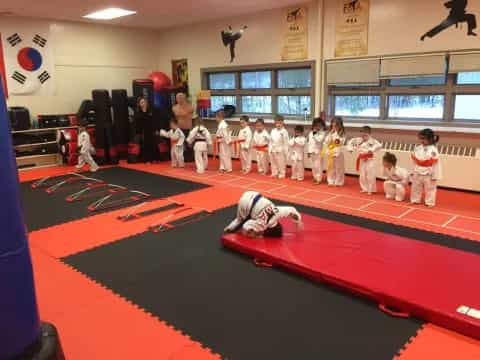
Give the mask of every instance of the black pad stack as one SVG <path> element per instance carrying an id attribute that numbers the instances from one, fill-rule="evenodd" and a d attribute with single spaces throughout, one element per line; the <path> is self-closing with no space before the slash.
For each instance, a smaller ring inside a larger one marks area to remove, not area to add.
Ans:
<path id="1" fill-rule="evenodd" d="M 112 94 L 113 124 L 113 133 L 117 151 L 118 157 L 124 159 L 127 157 L 128 145 L 130 139 L 129 128 L 129 119 L 128 100 L 127 91 L 122 89 L 118 89 L 116 90 L 112 90 Z"/>
<path id="2" fill-rule="evenodd" d="M 113 136 L 113 128 L 111 110 L 111 103 L 109 93 L 107 90 L 92 90 L 92 97 L 95 109 L 96 117 L 96 149 L 97 161 L 100 165 L 105 164 L 118 164 L 118 159 Z"/>

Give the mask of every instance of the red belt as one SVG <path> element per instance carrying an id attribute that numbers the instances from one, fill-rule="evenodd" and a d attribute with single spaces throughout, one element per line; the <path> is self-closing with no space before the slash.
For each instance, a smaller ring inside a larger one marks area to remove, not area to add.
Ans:
<path id="1" fill-rule="evenodd" d="M 268 150 L 268 145 L 260 145 L 258 146 L 254 146 L 254 148 L 256 151 L 267 152 Z"/>
<path id="2" fill-rule="evenodd" d="M 438 159 L 421 160 L 415 157 L 416 156 L 412 154 L 411 156 L 412 160 L 416 163 L 416 165 L 424 167 L 431 167 L 437 163 L 438 161 Z"/>
<path id="3" fill-rule="evenodd" d="M 368 152 L 368 153 L 359 154 L 356 161 L 356 170 L 359 171 L 360 167 L 360 163 L 362 160 L 366 160 L 371 159 L 375 156 L 374 155 L 372 152 Z"/>

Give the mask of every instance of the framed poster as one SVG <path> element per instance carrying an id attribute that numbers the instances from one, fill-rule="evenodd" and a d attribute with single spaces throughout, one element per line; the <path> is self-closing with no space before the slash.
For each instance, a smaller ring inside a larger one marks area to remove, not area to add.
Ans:
<path id="1" fill-rule="evenodd" d="M 172 60 L 172 78 L 173 86 L 176 87 L 188 87 L 188 64 L 187 59 L 181 59 L 177 60 Z"/>
<path id="2" fill-rule="evenodd" d="M 308 31 L 307 8 L 302 6 L 287 9 L 284 15 L 283 22 L 284 31 L 283 38 L 283 42 L 281 54 L 281 58 L 283 61 L 294 60 L 303 60 L 308 58 Z"/>
<path id="3" fill-rule="evenodd" d="M 369 14 L 369 0 L 337 0 L 336 30 L 335 41 L 335 57 L 362 56 L 368 54 L 368 36 Z"/>

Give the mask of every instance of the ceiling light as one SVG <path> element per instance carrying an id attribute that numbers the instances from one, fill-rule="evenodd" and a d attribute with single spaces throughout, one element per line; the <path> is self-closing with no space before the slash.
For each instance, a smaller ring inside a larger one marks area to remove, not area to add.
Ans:
<path id="1" fill-rule="evenodd" d="M 119 8 L 109 8 L 102 10 L 83 16 L 85 18 L 100 20 L 111 20 L 117 18 L 126 16 L 136 14 L 136 11 L 132 11 Z"/>

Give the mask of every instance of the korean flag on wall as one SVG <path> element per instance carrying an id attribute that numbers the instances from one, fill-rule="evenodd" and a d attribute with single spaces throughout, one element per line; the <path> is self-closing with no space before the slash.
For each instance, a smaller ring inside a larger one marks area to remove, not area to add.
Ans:
<path id="1" fill-rule="evenodd" d="M 0 27 L 1 34 L 1 44 L 3 51 L 4 75 L 6 82 L 7 94 L 14 95 L 46 95 L 54 93 L 54 84 L 52 46 L 49 26 L 47 25 L 40 28 L 31 29 L 21 28 L 17 29 L 13 28 L 7 29 Z M 2 62 L 0 59 L 0 69 Z"/>

